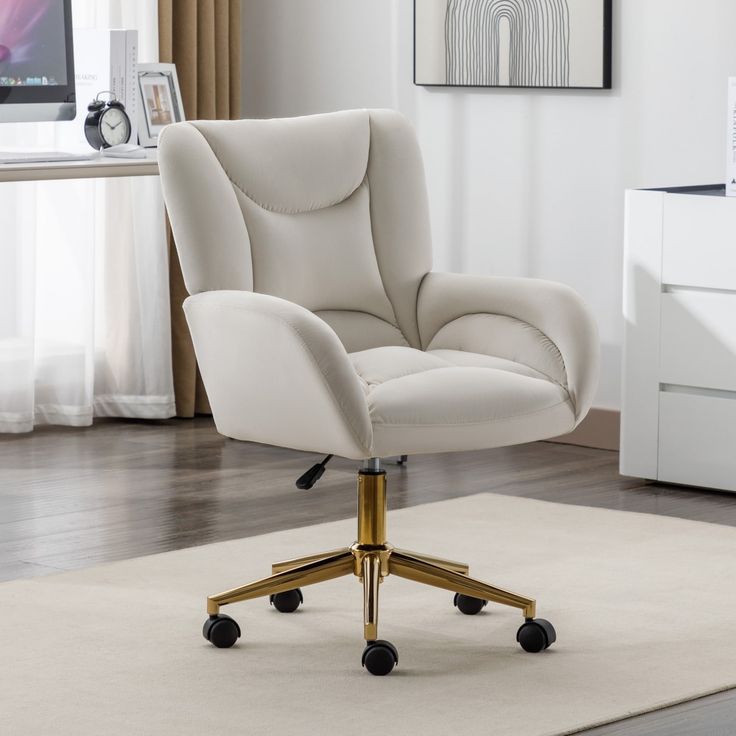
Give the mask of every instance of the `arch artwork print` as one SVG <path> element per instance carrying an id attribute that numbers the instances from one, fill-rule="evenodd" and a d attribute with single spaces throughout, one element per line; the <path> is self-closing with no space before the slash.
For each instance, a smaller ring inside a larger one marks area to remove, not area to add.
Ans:
<path id="1" fill-rule="evenodd" d="M 611 24 L 612 0 L 415 0 L 415 85 L 611 89 Z"/>
<path id="2" fill-rule="evenodd" d="M 570 27 L 568 0 L 449 0 L 446 15 L 446 59 L 448 83 L 456 85 L 499 86 L 504 80 L 511 86 L 569 86 L 569 55 Z M 507 33 L 508 44 L 501 48 L 504 29 Z M 504 65 L 506 70 L 505 80 L 501 79 Z"/>

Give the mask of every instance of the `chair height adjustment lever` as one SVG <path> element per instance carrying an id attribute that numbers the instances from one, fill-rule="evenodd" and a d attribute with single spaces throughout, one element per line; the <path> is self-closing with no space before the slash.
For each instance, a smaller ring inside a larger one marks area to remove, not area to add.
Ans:
<path id="1" fill-rule="evenodd" d="M 296 482 L 296 487 L 301 490 L 308 490 L 312 488 L 322 476 L 325 472 L 326 466 L 334 456 L 332 455 L 328 455 L 319 463 L 313 466 L 301 476 Z"/>

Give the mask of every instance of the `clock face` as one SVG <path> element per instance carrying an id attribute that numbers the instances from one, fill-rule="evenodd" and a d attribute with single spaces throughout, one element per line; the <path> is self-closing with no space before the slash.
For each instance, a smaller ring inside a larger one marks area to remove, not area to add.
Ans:
<path id="1" fill-rule="evenodd" d="M 104 112 L 100 120 L 99 127 L 99 131 L 104 141 L 110 146 L 119 145 L 128 142 L 130 135 L 130 124 L 127 115 L 120 109 L 113 107 Z"/>

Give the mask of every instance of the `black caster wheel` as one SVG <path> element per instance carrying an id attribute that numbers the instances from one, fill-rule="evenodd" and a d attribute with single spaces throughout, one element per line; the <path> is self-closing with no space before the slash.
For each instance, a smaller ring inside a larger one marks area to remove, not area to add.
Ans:
<path id="1" fill-rule="evenodd" d="M 485 600 L 472 597 L 461 594 L 455 594 L 453 604 L 460 612 L 466 615 L 475 615 L 477 614 L 486 607 L 488 602 Z"/>
<path id="2" fill-rule="evenodd" d="M 271 595 L 270 602 L 280 613 L 291 613 L 297 610 L 303 602 L 303 594 L 299 588 Z"/>
<path id="3" fill-rule="evenodd" d="M 389 674 L 398 662 L 398 652 L 395 646 L 389 642 L 384 640 L 368 642 L 362 656 L 362 665 L 367 669 L 370 674 L 378 676 L 384 676 Z"/>
<path id="4" fill-rule="evenodd" d="M 241 630 L 237 622 L 227 615 L 221 614 L 210 616 L 205 622 L 203 628 L 203 636 L 217 648 L 228 648 L 232 647 L 241 635 Z"/>
<path id="5" fill-rule="evenodd" d="M 537 653 L 545 650 L 556 641 L 556 633 L 554 628 L 549 621 L 542 619 L 529 619 L 520 627 L 517 633 L 517 640 L 521 646 L 526 652 Z"/>

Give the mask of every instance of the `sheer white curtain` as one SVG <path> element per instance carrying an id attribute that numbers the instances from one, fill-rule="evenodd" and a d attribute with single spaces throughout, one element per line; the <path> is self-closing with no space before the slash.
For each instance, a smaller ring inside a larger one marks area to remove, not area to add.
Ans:
<path id="1" fill-rule="evenodd" d="M 165 418 L 175 415 L 171 362 L 168 283 L 168 260 L 163 203 L 157 178 L 96 181 L 89 180 L 16 184 L 0 183 L 0 432 L 25 432 L 40 424 L 87 425 L 97 416 Z M 158 3 L 154 0 L 72 0 L 76 27 L 138 28 L 141 61 L 155 61 L 158 57 Z M 66 133 L 59 144 L 60 130 L 75 123 L 46 123 L 29 125 L 0 124 L 0 147 L 68 148 Z"/>

